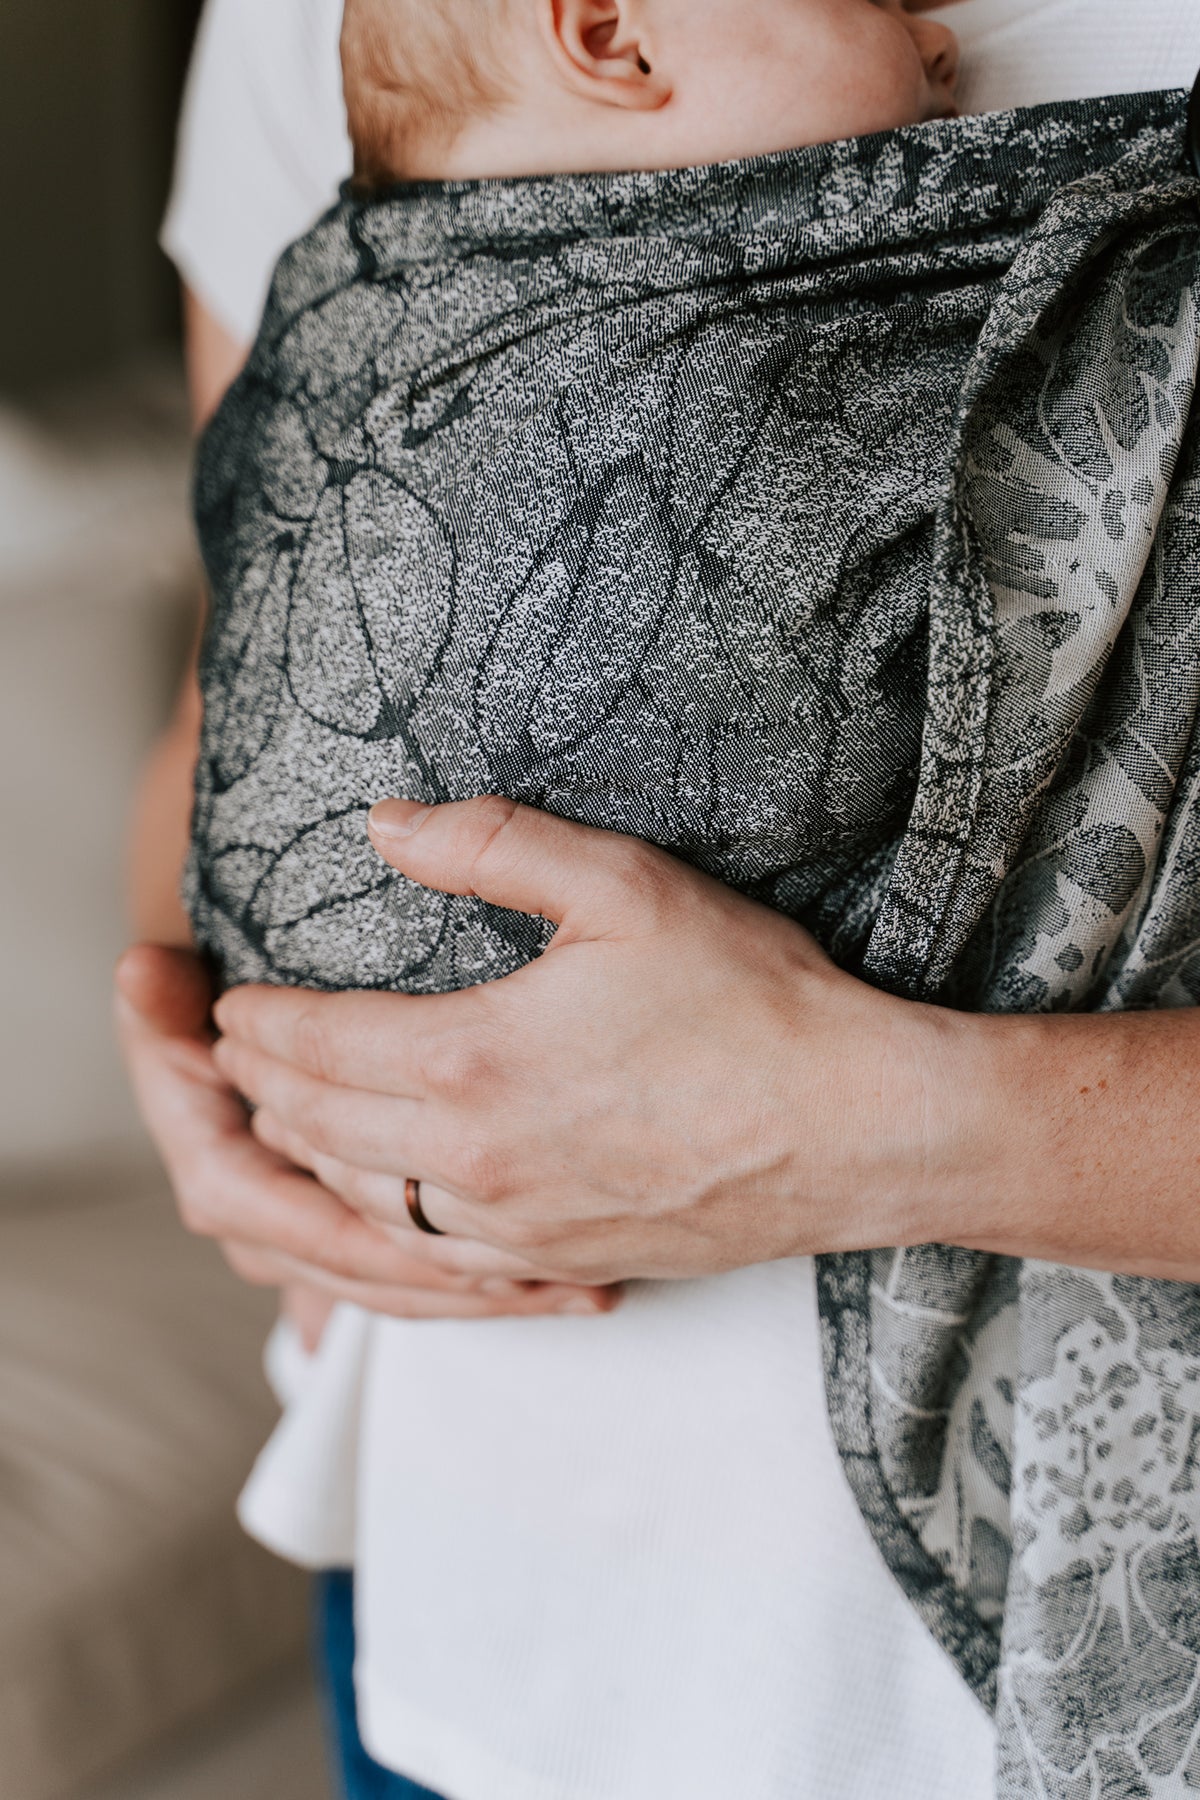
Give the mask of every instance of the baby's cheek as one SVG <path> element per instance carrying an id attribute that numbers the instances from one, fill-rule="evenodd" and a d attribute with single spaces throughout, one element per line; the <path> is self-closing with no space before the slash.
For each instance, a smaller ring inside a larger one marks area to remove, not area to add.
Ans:
<path id="1" fill-rule="evenodd" d="M 920 54 L 905 27 L 889 15 L 878 14 L 879 28 L 867 33 L 859 55 L 854 59 L 851 89 L 863 122 L 855 128 L 854 135 L 890 130 L 924 121 L 929 115 L 930 89 Z"/>
<path id="2" fill-rule="evenodd" d="M 745 141 L 731 154 L 751 154 L 858 137 L 918 123 L 935 111 L 920 52 L 902 12 L 868 0 L 749 0 L 763 29 L 751 40 L 745 32 L 728 56 L 713 59 L 721 73 L 717 86 L 724 96 L 723 117 L 739 119 Z"/>

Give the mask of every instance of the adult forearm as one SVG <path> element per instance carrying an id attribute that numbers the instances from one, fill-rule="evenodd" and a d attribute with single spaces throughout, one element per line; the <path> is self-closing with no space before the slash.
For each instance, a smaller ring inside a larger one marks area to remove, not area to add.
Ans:
<path id="1" fill-rule="evenodd" d="M 1170 1279 L 1200 1282 L 1200 1109 L 1196 1105 L 1200 1052 L 1200 1011 L 1186 1010 L 1123 1014 L 957 1020 L 946 1030 L 946 1099 L 940 1106 L 947 1148 L 921 1234 L 935 1240 L 1019 1256 Z"/>
<path id="2" fill-rule="evenodd" d="M 199 708 L 193 675 L 189 674 L 171 725 L 148 756 L 134 804 L 130 842 L 129 907 L 134 936 L 139 940 L 186 947 L 191 941 L 190 928 L 179 897 L 180 879 L 187 848 L 194 768 L 198 742 Z"/>
<path id="3" fill-rule="evenodd" d="M 180 879 L 187 849 L 193 793 L 193 781 L 201 721 L 201 704 L 194 659 L 182 684 L 171 723 L 147 759 L 133 809 L 129 887 L 130 915 L 136 939 L 170 945 L 190 945 L 191 932 L 179 898 Z M 195 296 L 185 289 L 186 363 L 193 424 L 198 432 L 215 410 L 244 361 L 248 347 L 236 339 Z"/>

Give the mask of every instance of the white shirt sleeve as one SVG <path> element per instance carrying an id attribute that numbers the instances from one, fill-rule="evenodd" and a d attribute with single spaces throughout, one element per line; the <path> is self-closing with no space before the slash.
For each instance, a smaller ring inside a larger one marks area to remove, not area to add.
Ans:
<path id="1" fill-rule="evenodd" d="M 208 0 L 197 41 L 181 125 L 174 185 L 161 242 L 187 283 L 226 328 L 248 344 L 254 338 L 272 272 L 282 250 L 331 204 L 352 163 L 341 90 L 338 43 L 343 0 Z"/>
<path id="2" fill-rule="evenodd" d="M 1200 7 L 1197 0 L 969 0 L 943 16 L 959 35 L 965 53 L 959 99 L 965 112 L 986 112 L 1061 100 L 1191 86 L 1200 67 Z"/>

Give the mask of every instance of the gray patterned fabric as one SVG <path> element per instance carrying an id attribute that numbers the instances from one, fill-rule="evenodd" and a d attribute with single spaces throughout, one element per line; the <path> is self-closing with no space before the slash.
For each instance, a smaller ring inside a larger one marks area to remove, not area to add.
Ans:
<path id="1" fill-rule="evenodd" d="M 215 601 L 201 670 L 207 707 L 187 896 L 221 979 L 434 992 L 504 976 L 547 944 L 545 923 L 416 889 L 377 863 L 363 833 L 366 806 L 389 792 L 437 800 L 495 790 L 594 825 L 639 833 L 807 923 L 842 964 L 899 993 L 991 1010 L 1192 1005 L 1200 994 L 1200 436 L 1193 407 L 1200 353 L 1200 183 L 1183 175 L 1182 98 L 1162 95 L 959 121 L 703 171 L 398 189 L 369 203 L 348 196 L 281 264 L 256 350 L 203 445 L 197 506 Z M 1099 1800 L 1200 1791 L 1200 1301 L 1192 1288 L 1084 1274 L 934 1247 L 823 1259 L 820 1281 L 831 1416 L 848 1475 L 889 1566 L 1000 1725 L 999 1795 Z"/>

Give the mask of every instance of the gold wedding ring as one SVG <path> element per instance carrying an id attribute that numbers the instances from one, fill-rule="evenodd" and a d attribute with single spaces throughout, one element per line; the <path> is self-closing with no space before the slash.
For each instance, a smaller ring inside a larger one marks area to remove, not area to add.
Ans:
<path id="1" fill-rule="evenodd" d="M 405 1184 L 405 1199 L 408 1212 L 415 1227 L 424 1234 L 437 1237 L 447 1235 L 430 1222 L 424 1211 L 421 1200 L 421 1183 L 418 1179 L 408 1178 Z"/>

